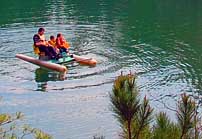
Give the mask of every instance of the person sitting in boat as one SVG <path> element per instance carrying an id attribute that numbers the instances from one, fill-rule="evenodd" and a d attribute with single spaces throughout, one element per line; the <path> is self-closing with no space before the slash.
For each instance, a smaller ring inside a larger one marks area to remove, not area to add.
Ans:
<path id="1" fill-rule="evenodd" d="M 48 42 L 51 46 L 55 47 L 56 45 L 56 40 L 54 36 L 52 35 L 51 34 L 49 41 Z"/>
<path id="2" fill-rule="evenodd" d="M 57 54 L 53 47 L 49 45 L 47 41 L 45 39 L 45 34 L 44 36 L 45 29 L 43 28 L 39 28 L 38 31 L 38 33 L 33 36 L 34 46 L 34 52 L 40 56 L 47 56 L 51 58 L 49 59 L 57 59 Z"/>
<path id="3" fill-rule="evenodd" d="M 51 34 L 49 41 L 48 40 L 49 45 L 50 45 L 55 49 L 56 53 L 59 53 L 60 52 L 56 45 L 56 40 L 54 36 L 52 35 Z"/>
<path id="4" fill-rule="evenodd" d="M 57 47 L 60 51 L 60 53 L 65 53 L 63 52 L 68 53 L 69 52 L 70 44 L 65 40 L 64 36 L 60 33 L 58 33 L 57 36 L 56 41 L 56 45 Z"/>

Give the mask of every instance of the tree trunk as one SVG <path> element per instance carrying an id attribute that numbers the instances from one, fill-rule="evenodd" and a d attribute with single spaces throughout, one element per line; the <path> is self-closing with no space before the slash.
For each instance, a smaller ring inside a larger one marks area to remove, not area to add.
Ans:
<path id="1" fill-rule="evenodd" d="M 132 139 L 131 134 L 131 120 L 129 120 L 128 123 L 128 139 Z"/>

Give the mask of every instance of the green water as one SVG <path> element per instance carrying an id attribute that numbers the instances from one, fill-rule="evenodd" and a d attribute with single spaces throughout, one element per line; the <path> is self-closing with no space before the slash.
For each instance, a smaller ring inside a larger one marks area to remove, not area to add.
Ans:
<path id="1" fill-rule="evenodd" d="M 0 94 L 3 98 L 0 112 L 9 112 L 13 113 L 19 111 L 23 112 L 26 116 L 25 123 L 28 123 L 49 133 L 56 138 L 87 139 L 91 138 L 95 135 L 103 135 L 107 138 L 116 139 L 120 130 L 118 123 L 113 116 L 110 110 L 109 93 L 112 88 L 112 84 L 116 76 L 122 72 L 126 74 L 130 71 L 138 75 L 137 83 L 142 96 L 147 95 L 149 98 L 153 107 L 159 110 L 168 111 L 170 116 L 174 119 L 175 117 L 172 111 L 169 111 L 164 107 L 175 108 L 175 103 L 182 92 L 186 92 L 194 96 L 199 101 L 201 97 L 202 65 L 202 2 L 198 0 L 168 0 L 164 1 L 158 0 L 149 1 L 143 0 L 113 0 L 109 1 L 105 0 L 90 0 L 86 1 L 72 0 L 35 0 L 31 1 L 21 0 L 7 0 L 0 3 L 0 11 Z M 62 32 L 71 45 L 71 52 L 82 56 L 95 58 L 98 62 L 96 67 L 81 66 L 75 63 L 67 65 L 69 71 L 65 75 L 41 69 L 34 65 L 15 58 L 15 53 L 23 53 L 30 56 L 36 57 L 32 51 L 32 37 L 37 31 L 39 27 L 45 27 L 47 40 L 50 35 L 55 35 L 59 32 Z"/>

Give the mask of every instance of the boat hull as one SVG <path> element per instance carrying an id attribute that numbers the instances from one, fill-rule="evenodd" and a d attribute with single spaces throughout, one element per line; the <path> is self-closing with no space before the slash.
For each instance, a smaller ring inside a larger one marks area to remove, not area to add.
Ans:
<path id="1" fill-rule="evenodd" d="M 92 58 L 88 58 L 81 56 L 80 56 L 73 54 L 72 57 L 67 57 L 61 58 L 58 60 L 51 60 L 47 61 L 38 59 L 28 56 L 21 54 L 16 54 L 16 57 L 25 61 L 39 66 L 42 67 L 52 70 L 60 72 L 66 72 L 67 70 L 66 66 L 62 65 L 59 64 L 61 64 L 73 61 L 75 61 L 80 64 L 83 65 L 94 66 L 98 63 L 97 62 L 96 60 Z"/>
<path id="2" fill-rule="evenodd" d="M 25 61 L 39 66 L 42 67 L 52 70 L 60 72 L 67 72 L 67 68 L 63 65 L 58 65 L 60 64 L 53 63 L 46 61 L 44 61 L 31 57 L 21 54 L 16 54 L 16 57 Z"/>

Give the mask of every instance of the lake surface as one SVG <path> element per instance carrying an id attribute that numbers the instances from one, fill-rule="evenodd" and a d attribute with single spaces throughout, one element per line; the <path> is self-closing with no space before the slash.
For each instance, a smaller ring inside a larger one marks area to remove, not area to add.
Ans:
<path id="1" fill-rule="evenodd" d="M 121 0 L 90 0 L 86 1 L 72 0 L 35 0 L 31 1 L 21 0 L 9 0 L 1 2 L 0 8 L 0 85 L 0 96 L 3 98 L 1 102 L 1 113 L 5 112 L 14 113 L 20 111 L 25 114 L 24 123 L 28 123 L 33 127 L 39 128 L 58 139 L 89 139 L 96 135 L 102 135 L 109 139 L 117 139 L 120 132 L 119 126 L 110 109 L 109 93 L 111 92 L 114 79 L 122 72 L 127 75 L 130 71 L 138 75 L 137 84 L 140 90 L 141 96 L 147 95 L 150 100 L 151 104 L 156 110 L 169 111 L 169 116 L 174 119 L 175 115 L 166 108 L 175 109 L 177 100 L 179 99 L 181 93 L 186 92 L 193 96 L 200 101 L 201 97 L 202 77 L 202 2 L 189 0 L 170 0 L 164 1 L 156 0 L 152 1 L 140 0 L 131 0 L 127 1 Z M 96 67 L 81 66 L 77 64 L 73 64 L 67 65 L 69 70 L 67 74 L 63 75 L 55 72 L 47 71 L 31 64 L 15 58 L 15 54 L 22 53 L 31 56 L 36 57 L 32 50 L 32 37 L 37 31 L 39 27 L 45 27 L 47 40 L 50 35 L 55 35 L 59 32 L 63 33 L 65 37 L 71 44 L 71 53 L 94 58 L 99 62 Z"/>

